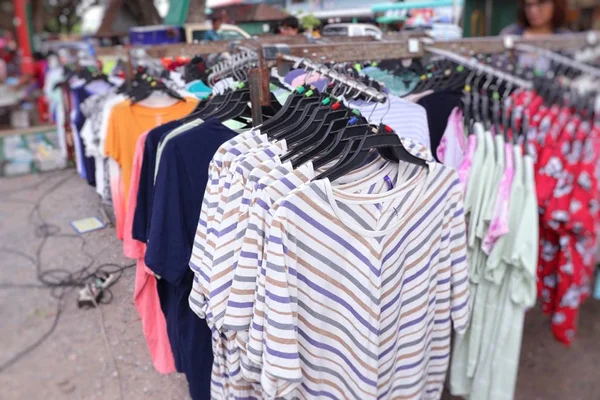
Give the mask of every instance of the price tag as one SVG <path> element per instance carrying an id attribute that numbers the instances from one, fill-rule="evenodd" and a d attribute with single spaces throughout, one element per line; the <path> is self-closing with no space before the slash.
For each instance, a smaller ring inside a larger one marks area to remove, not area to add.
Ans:
<path id="1" fill-rule="evenodd" d="M 504 37 L 504 45 L 505 49 L 513 49 L 514 47 L 515 41 L 513 36 L 508 35 Z"/>
<path id="2" fill-rule="evenodd" d="M 418 39 L 413 38 L 408 40 L 408 49 L 409 53 L 415 53 L 419 52 L 420 48 L 420 43 L 419 39 Z"/>

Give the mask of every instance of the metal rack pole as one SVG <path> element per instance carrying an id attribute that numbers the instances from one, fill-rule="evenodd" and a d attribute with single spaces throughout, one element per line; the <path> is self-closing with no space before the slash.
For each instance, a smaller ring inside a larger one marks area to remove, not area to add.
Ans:
<path id="1" fill-rule="evenodd" d="M 600 69 L 582 63 L 575 60 L 553 52 L 549 50 L 541 48 L 528 44 L 517 44 L 516 47 L 517 50 L 529 53 L 534 53 L 575 69 L 577 69 L 584 73 L 596 78 L 600 78 Z"/>
<path id="2" fill-rule="evenodd" d="M 425 51 L 438 55 L 474 70 L 480 71 L 496 77 L 517 86 L 527 89 L 533 89 L 533 83 L 516 77 L 483 64 L 472 58 L 466 58 L 450 51 L 431 47 L 427 47 Z"/>
<path id="3" fill-rule="evenodd" d="M 469 38 L 447 41 L 435 41 L 431 39 L 408 38 L 401 40 L 367 42 L 358 37 L 354 43 L 331 43 L 280 45 L 281 48 L 285 48 L 285 54 L 319 60 L 341 62 L 348 62 L 362 60 L 370 60 L 418 58 L 424 56 L 423 46 L 430 46 L 467 56 L 478 54 L 492 54 L 503 53 L 514 48 L 517 44 L 525 44 L 553 51 L 558 51 L 584 47 L 590 44 L 590 35 L 596 35 L 600 38 L 600 33 L 593 32 L 559 35 L 551 37 L 538 38 L 504 37 L 491 37 Z"/>
<path id="4" fill-rule="evenodd" d="M 371 87 L 347 77 L 332 70 L 305 58 L 288 55 L 281 55 L 282 60 L 304 65 L 309 68 L 313 69 L 321 75 L 336 81 L 343 83 L 351 89 L 358 91 L 375 100 L 382 102 L 386 99 L 386 95 Z"/>
<path id="5" fill-rule="evenodd" d="M 248 81 L 250 92 L 252 123 L 255 127 L 263 123 L 262 106 L 268 106 L 270 103 L 270 94 L 269 85 L 270 81 L 269 76 L 270 76 L 267 64 L 264 57 L 262 47 L 259 43 L 256 54 L 258 62 L 256 67 L 250 69 L 248 76 Z"/>

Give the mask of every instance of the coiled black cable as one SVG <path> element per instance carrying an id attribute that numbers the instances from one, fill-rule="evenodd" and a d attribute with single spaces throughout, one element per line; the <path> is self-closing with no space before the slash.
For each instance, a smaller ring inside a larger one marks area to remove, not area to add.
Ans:
<path id="1" fill-rule="evenodd" d="M 35 266 L 36 276 L 39 283 L 19 284 L 13 283 L 0 283 L 0 289 L 50 289 L 50 295 L 58 301 L 54 320 L 49 329 L 37 340 L 15 354 L 0 366 L 0 373 L 8 369 L 37 348 L 52 335 L 58 325 L 63 310 L 65 297 L 69 294 L 89 283 L 91 279 L 98 278 L 111 274 L 118 274 L 114 282 L 120 278 L 125 270 L 134 267 L 135 263 L 124 266 L 112 263 L 104 263 L 93 269 L 96 259 L 85 250 L 86 241 L 83 235 L 62 233 L 58 226 L 48 223 L 44 218 L 40 210 L 42 204 L 45 199 L 77 175 L 69 173 L 67 177 L 63 178 L 43 192 L 41 196 L 36 200 L 28 217 L 28 222 L 33 228 L 35 236 L 41 240 L 33 256 L 15 249 L 0 247 L 0 253 L 11 254 L 27 260 Z M 41 258 L 44 249 L 50 238 L 70 238 L 80 240 L 81 244 L 80 251 L 90 260 L 87 265 L 75 271 L 60 268 L 44 270 Z M 37 183 L 11 191 L 0 192 L 0 202 L 10 200 L 11 195 L 40 187 L 49 180 L 43 179 Z M 112 300 L 113 296 L 111 291 L 105 289 L 102 304 L 107 304 Z"/>

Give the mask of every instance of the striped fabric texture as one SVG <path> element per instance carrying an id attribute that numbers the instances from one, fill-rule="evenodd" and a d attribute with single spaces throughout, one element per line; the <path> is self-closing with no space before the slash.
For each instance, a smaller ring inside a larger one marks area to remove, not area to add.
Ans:
<path id="1" fill-rule="evenodd" d="M 200 318 L 207 318 L 207 306 L 206 302 L 209 297 L 209 277 L 216 240 L 217 232 L 215 228 L 220 220 L 220 215 L 217 213 L 222 192 L 227 189 L 225 185 L 225 179 L 229 172 L 229 168 L 234 158 L 248 151 L 253 148 L 266 142 L 266 137 L 257 132 L 251 131 L 224 143 L 214 156 L 209 168 L 209 182 L 205 190 L 193 249 L 190 261 L 190 268 L 195 272 L 195 280 L 190 297 L 190 307 Z"/>
<path id="2" fill-rule="evenodd" d="M 225 320 L 225 328 L 237 332 L 236 338 L 237 346 L 241 352 L 240 367 L 245 379 L 254 382 L 260 382 L 260 374 L 255 373 L 261 366 L 260 354 L 255 350 L 262 344 L 262 337 L 253 336 L 254 345 L 248 346 L 248 332 L 251 322 L 257 327 L 262 325 L 258 318 L 253 320 L 253 312 L 261 313 L 258 309 L 254 308 L 254 296 L 259 296 L 258 302 L 263 303 L 262 294 L 258 294 L 256 290 L 257 283 L 256 279 L 264 257 L 263 251 L 270 222 L 270 206 L 297 187 L 309 182 L 316 174 L 311 164 L 307 163 L 269 185 L 264 187 L 266 179 L 259 181 L 263 188 L 258 188 L 253 203 L 249 218 L 248 228 L 245 234 L 239 259 L 235 272 Z M 388 189 L 388 182 L 381 177 L 387 176 L 392 180 L 408 179 L 418 166 L 408 166 L 402 170 L 403 177 L 398 178 L 398 172 L 397 165 L 383 162 L 381 158 L 355 171 L 345 177 L 348 183 L 342 183 L 336 187 L 356 193 L 375 193 Z M 254 350 L 255 354 L 248 354 L 247 350 Z"/>
<path id="3" fill-rule="evenodd" d="M 211 164 L 190 266 L 196 275 L 189 303 L 198 316 L 206 319 L 213 332 L 214 363 L 211 398 L 216 399 L 320 398 L 345 399 L 439 399 L 448 364 L 452 326 L 460 333 L 466 328 L 469 314 L 466 238 L 462 194 L 456 173 L 434 162 L 428 149 L 417 141 L 401 138 L 408 151 L 428 162 L 428 169 L 404 163 L 394 164 L 378 158 L 332 184 L 327 179 L 311 182 L 317 174 L 309 161 L 294 171 L 289 162 L 282 164 L 278 156 L 286 151 L 285 142 L 270 143 L 257 130 L 239 136 L 220 147 Z"/>
<path id="4" fill-rule="evenodd" d="M 261 384 L 268 396 L 289 398 L 388 399 L 438 399 L 441 395 L 449 360 L 451 327 L 462 333 L 466 328 L 469 316 L 465 224 L 462 197 L 455 172 L 436 165 L 426 178 L 419 176 L 412 182 L 382 194 L 367 195 L 344 192 L 332 188 L 327 180 L 315 182 L 288 195 L 276 211 L 270 225 L 265 262 L 265 280 L 263 343 Z"/>
<path id="5" fill-rule="evenodd" d="M 372 123 L 376 124 L 383 123 L 391 127 L 397 135 L 403 138 L 413 140 L 428 149 L 431 148 L 429 128 L 426 111 L 424 107 L 396 96 L 390 95 L 387 102 L 383 104 L 375 102 L 368 102 L 360 100 L 350 101 L 347 103 L 349 107 L 356 108 Z"/>

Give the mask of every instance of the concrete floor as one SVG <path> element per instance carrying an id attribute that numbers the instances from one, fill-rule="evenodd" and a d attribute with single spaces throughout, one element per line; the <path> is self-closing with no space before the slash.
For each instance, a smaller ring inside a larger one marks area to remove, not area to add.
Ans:
<path id="1" fill-rule="evenodd" d="M 114 297 L 111 303 L 97 309 L 83 310 L 76 307 L 76 293 L 69 293 L 64 298 L 62 312 L 55 332 L 36 349 L 5 370 L 0 370 L 0 399 L 4 400 L 137 399 L 183 400 L 188 398 L 185 379 L 179 375 L 161 376 L 153 370 L 142 334 L 141 325 L 133 304 L 134 269 L 128 269 L 112 290 Z M 92 216 L 101 217 L 99 198 L 92 189 L 71 170 L 0 180 L 0 339 L 0 369 L 11 357 L 37 340 L 51 327 L 57 313 L 57 302 L 46 288 L 10 286 L 36 284 L 35 266 L 27 257 L 33 258 L 42 240 L 34 234 L 34 226 L 28 223 L 30 211 L 45 192 L 62 181 L 57 190 L 43 198 L 39 211 L 48 223 L 57 225 L 65 235 L 73 233 L 69 221 Z M 582 309 L 577 340 L 568 349 L 553 340 L 545 317 L 536 309 L 527 314 L 516 398 L 520 400 L 587 400 L 600 399 L 600 302 L 588 301 Z M 74 271 L 93 262 L 95 266 L 105 263 L 125 265 L 132 263 L 123 257 L 120 243 L 115 237 L 113 228 L 108 228 L 84 235 L 85 242 L 75 237 L 52 237 L 40 253 L 44 269 L 62 268 Z M 104 340 L 100 326 L 104 317 L 108 342 Z"/>

